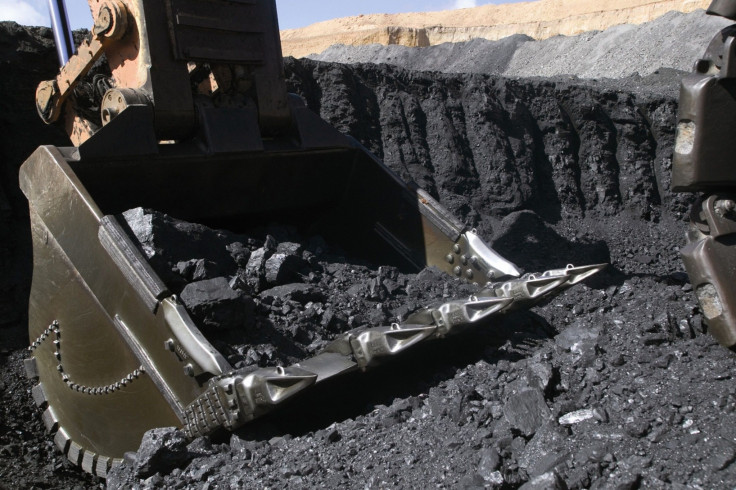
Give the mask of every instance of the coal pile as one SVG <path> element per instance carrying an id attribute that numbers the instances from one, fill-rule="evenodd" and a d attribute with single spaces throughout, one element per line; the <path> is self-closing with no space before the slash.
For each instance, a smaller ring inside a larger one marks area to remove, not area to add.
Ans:
<path id="1" fill-rule="evenodd" d="M 422 368 L 410 369 L 400 362 L 379 374 L 404 377 L 401 387 L 379 388 L 375 378 L 363 385 L 371 391 L 360 400 L 367 405 L 352 408 L 331 423 L 292 420 L 293 415 L 328 409 L 326 401 L 340 401 L 350 390 L 303 402 L 298 409 L 268 419 L 226 439 L 183 441 L 172 454 L 178 463 L 157 464 L 151 471 L 151 455 L 162 452 L 162 437 L 146 436 L 139 452 L 107 478 L 110 488 L 124 488 L 135 483 L 151 488 L 182 488 L 197 484 L 221 489 L 256 486 L 300 488 L 305 486 L 360 487 L 439 485 L 464 488 L 595 488 L 686 488 L 686 484 L 709 488 L 725 488 L 734 483 L 736 387 L 733 377 L 734 357 L 703 334 L 703 325 L 691 291 L 681 275 L 629 279 L 603 289 L 583 287 L 571 291 L 532 314 L 516 315 L 481 332 L 448 346 L 443 361 L 422 358 Z M 174 429 L 162 429 L 167 438 L 182 438 Z M 464 357 L 456 355 L 459 348 L 473 353 Z M 352 382 L 362 384 L 358 374 Z"/>
<path id="2" fill-rule="evenodd" d="M 337 248 L 329 246 L 321 236 L 303 237 L 292 227 L 275 224 L 246 234 L 237 234 L 179 220 L 156 211 L 137 208 L 124 212 L 121 217 L 158 275 L 180 299 L 204 333 L 237 369 L 292 364 L 316 354 L 339 333 L 362 327 L 386 325 L 403 320 L 417 309 L 451 298 L 466 296 L 478 291 L 478 287 L 451 278 L 432 267 L 417 273 L 405 273 L 393 266 L 372 264 L 346 255 Z"/>

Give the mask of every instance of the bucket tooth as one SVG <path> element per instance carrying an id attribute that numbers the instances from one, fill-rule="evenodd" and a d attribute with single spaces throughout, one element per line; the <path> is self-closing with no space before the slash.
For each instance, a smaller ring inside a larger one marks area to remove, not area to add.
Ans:
<path id="1" fill-rule="evenodd" d="M 54 437 L 54 442 L 57 448 L 64 454 L 68 452 L 71 440 L 67 433 L 63 428 L 64 427 L 59 427 Z"/>
<path id="2" fill-rule="evenodd" d="M 71 441 L 67 454 L 67 457 L 71 463 L 77 466 L 80 466 L 82 461 L 84 450 L 77 442 Z"/>
<path id="3" fill-rule="evenodd" d="M 433 325 L 401 325 L 395 324 L 390 327 L 371 328 L 359 334 L 350 337 L 350 344 L 352 348 L 354 358 L 362 370 L 378 364 L 383 360 L 389 357 L 400 354 L 411 347 L 435 334 L 438 328 Z"/>
<path id="4" fill-rule="evenodd" d="M 24 366 L 26 375 L 28 379 L 34 380 L 38 379 L 39 375 L 38 374 L 38 369 L 36 360 L 35 356 L 24 360 Z"/>
<path id="5" fill-rule="evenodd" d="M 44 408 L 47 404 L 47 398 L 43 383 L 39 383 L 32 388 L 32 395 L 35 405 L 40 408 Z"/>
<path id="6" fill-rule="evenodd" d="M 290 367 L 262 368 L 244 377 L 237 387 L 238 393 L 242 393 L 250 406 L 253 413 L 257 413 L 266 407 L 270 407 L 280 403 L 300 392 L 305 388 L 315 383 L 317 376 L 313 373 L 294 366 Z"/>
<path id="7" fill-rule="evenodd" d="M 94 466 L 94 474 L 101 478 L 105 478 L 111 467 L 112 459 L 108 457 L 102 456 L 98 456 L 96 462 Z"/>
<path id="8" fill-rule="evenodd" d="M 58 418 L 55 413 L 51 406 L 47 407 L 42 416 L 42 419 L 47 432 L 47 433 L 54 434 L 58 430 L 59 426 Z"/>
<path id="9" fill-rule="evenodd" d="M 572 267 L 568 268 L 566 272 L 570 278 L 568 282 L 570 286 L 577 284 L 590 277 L 596 274 L 606 268 L 609 264 L 597 264 L 593 265 L 581 266 L 576 267 Z"/>
<path id="10" fill-rule="evenodd" d="M 471 299 L 462 301 L 455 301 L 444 303 L 433 311 L 432 315 L 438 326 L 439 334 L 443 336 L 450 334 L 465 326 L 480 322 L 490 316 L 503 310 L 513 303 L 514 298 L 506 297 L 471 297 Z"/>
<path id="11" fill-rule="evenodd" d="M 570 279 L 567 276 L 553 277 L 547 277 L 531 278 L 523 283 L 522 284 L 526 291 L 528 298 L 533 300 L 540 299 L 566 286 Z"/>
<path id="12" fill-rule="evenodd" d="M 81 466 L 84 471 L 91 474 L 95 474 L 95 467 L 97 460 L 97 455 L 91 451 L 85 451 L 83 455 Z"/>

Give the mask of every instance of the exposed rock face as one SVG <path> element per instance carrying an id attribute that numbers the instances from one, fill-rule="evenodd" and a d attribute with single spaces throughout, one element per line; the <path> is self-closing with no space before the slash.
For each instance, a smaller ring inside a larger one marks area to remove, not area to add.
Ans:
<path id="1" fill-rule="evenodd" d="M 451 42 L 462 42 L 477 38 L 496 40 L 516 34 L 523 34 L 536 39 L 544 39 L 558 35 L 574 35 L 593 30 L 603 30 L 616 25 L 648 22 L 672 10 L 687 12 L 710 5 L 710 0 L 623 0 L 615 2 L 602 2 L 595 0 L 540 0 L 536 2 L 500 5 L 491 4 L 470 9 L 406 14 L 379 14 L 337 19 L 314 24 L 305 28 L 282 31 L 283 54 L 298 57 L 321 52 L 333 44 L 357 45 L 374 44 L 398 44 L 415 47 L 428 46 Z"/>
<path id="2" fill-rule="evenodd" d="M 68 139 L 61 129 L 44 125 L 35 111 L 35 89 L 40 80 L 53 78 L 58 69 L 51 30 L 46 28 L 23 27 L 13 22 L 0 22 L 0 286 L 0 329 L 14 324 L 24 318 L 27 299 L 31 262 L 30 235 L 27 231 L 27 205 L 18 185 L 18 170 L 22 162 L 41 144 L 68 145 Z M 0 336 L 0 343 L 12 345 L 11 339 Z"/>
<path id="3" fill-rule="evenodd" d="M 676 80 L 635 94 L 623 91 L 624 81 L 615 86 L 568 81 L 516 80 L 477 75 L 445 75 L 411 72 L 387 66 L 325 64 L 304 60 L 286 63 L 291 85 L 332 124 L 357 138 L 406 180 L 414 180 L 460 216 L 488 234 L 497 221 L 513 212 L 528 208 L 551 221 L 590 214 L 611 216 L 625 211 L 643 219 L 658 219 L 663 205 L 677 212 L 683 212 L 682 198 L 669 192 L 669 171 L 674 133 Z M 645 87 L 652 80 L 633 79 L 628 83 Z"/>

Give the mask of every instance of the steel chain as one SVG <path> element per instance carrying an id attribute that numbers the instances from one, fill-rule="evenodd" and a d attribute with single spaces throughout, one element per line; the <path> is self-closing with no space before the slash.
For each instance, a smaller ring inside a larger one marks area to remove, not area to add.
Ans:
<path id="1" fill-rule="evenodd" d="M 145 372 L 145 367 L 141 365 L 119 381 L 103 386 L 98 386 L 94 387 L 74 382 L 65 371 L 62 363 L 61 348 L 61 340 L 60 325 L 58 321 L 54 320 L 44 331 L 43 333 L 32 342 L 28 348 L 29 352 L 33 352 L 53 333 L 56 338 L 53 342 L 55 346 L 55 350 L 54 355 L 58 361 L 57 370 L 68 388 L 74 391 L 90 395 L 97 395 L 114 393 L 136 380 Z"/>

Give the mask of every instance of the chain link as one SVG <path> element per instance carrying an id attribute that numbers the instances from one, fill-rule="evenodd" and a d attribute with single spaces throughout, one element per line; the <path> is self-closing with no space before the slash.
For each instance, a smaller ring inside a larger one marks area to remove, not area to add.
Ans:
<path id="1" fill-rule="evenodd" d="M 119 381 L 103 386 L 97 386 L 93 387 L 74 382 L 65 371 L 62 363 L 61 348 L 61 338 L 60 325 L 58 321 L 54 320 L 44 331 L 43 333 L 32 342 L 28 348 L 29 353 L 35 351 L 47 338 L 53 334 L 55 335 L 54 345 L 55 349 L 54 355 L 58 362 L 57 369 L 62 379 L 69 389 L 82 393 L 92 395 L 111 394 L 123 388 L 137 379 L 145 373 L 145 367 L 141 365 Z"/>

